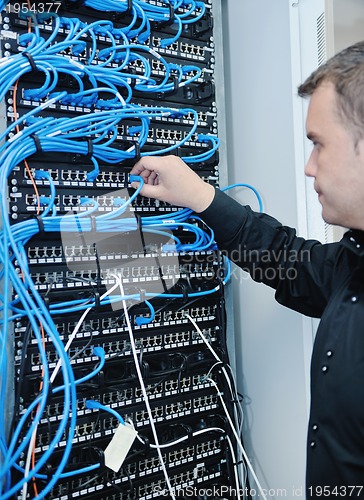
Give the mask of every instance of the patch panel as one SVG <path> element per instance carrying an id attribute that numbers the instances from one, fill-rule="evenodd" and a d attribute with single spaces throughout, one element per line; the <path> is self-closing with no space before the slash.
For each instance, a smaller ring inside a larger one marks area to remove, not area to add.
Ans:
<path id="1" fill-rule="evenodd" d="M 99 500 L 101 493 L 104 500 L 149 500 L 153 498 L 160 498 L 161 491 L 165 491 L 165 484 L 162 479 L 156 480 L 146 487 L 141 481 L 132 480 L 127 475 L 123 481 L 113 480 L 108 480 L 108 486 L 98 489 L 94 486 L 90 486 L 90 484 L 96 484 L 96 479 L 92 480 L 92 477 L 86 477 L 82 483 L 78 482 L 82 495 L 87 495 L 88 500 Z M 186 479 L 191 476 L 186 473 L 176 474 L 173 478 L 174 484 L 178 484 L 178 488 L 183 488 L 188 492 L 193 492 L 194 487 L 198 490 L 208 489 L 212 487 L 217 491 L 221 490 L 221 485 L 228 486 L 228 482 L 224 481 L 222 470 L 218 471 L 206 471 L 204 475 L 200 475 L 196 470 L 197 478 L 193 478 L 184 483 L 178 482 Z M 56 496 L 52 496 L 52 500 L 61 500 L 62 497 Z M 222 500 L 229 500 L 225 497 L 218 497 Z M 222 462 L 222 469 L 226 468 Z M 187 498 L 180 495 L 179 498 Z"/>
<path id="2" fill-rule="evenodd" d="M 172 476 L 171 479 L 172 484 L 177 485 L 181 487 L 191 486 L 191 483 L 194 484 L 198 482 L 200 490 L 200 485 L 203 480 L 206 480 L 220 477 L 221 473 L 219 472 L 212 474 L 205 475 L 206 473 L 204 470 L 203 466 L 197 469 L 196 472 L 197 478 L 194 477 L 194 473 L 187 471 L 183 473 L 177 474 Z M 138 490 L 138 494 L 137 498 L 141 500 L 146 500 L 149 498 L 158 498 L 161 491 L 164 491 L 165 487 L 162 481 L 152 483 L 146 486 L 141 486 Z"/>
<path id="3" fill-rule="evenodd" d="M 202 341 L 200 336 L 194 330 L 185 316 L 187 314 L 193 317 L 200 325 L 203 333 L 210 342 L 215 342 L 219 340 L 220 331 L 218 315 L 219 311 L 215 304 L 200 300 L 201 305 L 193 307 L 181 306 L 175 307 L 172 303 L 169 310 L 158 310 L 158 302 L 155 307 L 156 311 L 154 319 L 147 325 L 148 333 L 144 331 L 135 338 L 143 348 L 160 346 L 169 349 L 173 343 L 177 344 L 182 343 L 196 344 Z M 98 316 L 91 314 L 86 320 L 79 332 L 78 339 L 89 339 L 91 335 L 95 339 L 101 337 L 105 338 L 117 335 L 118 337 L 112 347 L 123 352 L 130 352 L 130 342 L 126 335 L 126 327 L 122 317 L 117 312 L 112 315 L 108 313 L 102 313 Z M 65 342 L 76 326 L 77 322 L 71 318 L 67 322 L 62 318 L 55 318 L 55 325 Z M 26 327 L 21 321 L 15 327 L 15 334 L 20 339 L 24 334 Z M 143 315 L 148 311 L 139 306 L 135 306 L 132 314 Z M 36 344 L 35 340 L 31 340 L 31 344 Z M 109 349 L 105 343 L 107 352 Z M 47 337 L 44 342 L 47 344 Z"/>
<path id="4" fill-rule="evenodd" d="M 197 123 L 197 133 L 214 135 L 217 129 L 216 114 L 205 105 L 202 98 L 201 103 L 201 109 L 196 109 L 196 114 L 190 112 L 177 118 L 166 114 L 160 117 L 151 118 L 147 131 L 147 139 L 143 146 L 143 150 L 148 151 L 162 148 L 154 141 L 161 140 L 165 141 L 164 146 L 180 146 L 182 156 L 200 154 L 210 148 L 209 144 L 199 142 L 196 134 L 193 140 L 189 140 L 187 145 L 179 143 L 190 133 L 192 127 Z M 105 179 L 105 174 L 100 173 L 94 182 L 89 182 L 88 176 L 90 164 L 85 162 L 84 157 L 73 155 L 69 153 L 62 157 L 62 163 L 69 158 L 69 163 L 59 167 L 60 160 L 53 155 L 46 154 L 48 163 L 44 163 L 44 156 L 35 153 L 32 158 L 33 160 L 31 166 L 34 170 L 34 164 L 39 165 L 39 169 L 50 170 L 53 179 L 59 186 L 66 185 L 77 185 L 66 183 L 81 182 L 86 182 L 85 186 L 94 189 L 95 183 L 112 182 L 119 182 L 119 179 Z M 137 141 L 140 136 L 135 127 L 141 122 L 127 120 L 124 125 L 118 124 L 118 133 L 115 139 L 115 144 L 122 150 L 126 151 Z M 23 114 L 34 107 L 34 103 L 22 100 L 18 103 L 18 108 Z M 29 172 L 24 175 L 17 175 L 14 171 L 15 176 L 19 185 L 29 182 Z M 184 92 L 191 92 L 191 99 L 199 100 L 199 90 L 188 87 Z M 74 107 L 64 106 L 69 113 L 70 117 L 78 115 Z M 46 108 L 43 112 L 45 118 L 51 113 Z M 128 170 L 120 161 L 123 171 Z M 171 108 L 178 104 L 171 101 Z M 108 166 L 107 175 L 112 170 Z M 55 166 L 50 168 L 48 164 L 55 164 Z M 39 180 L 38 185 L 44 182 Z"/>
<path id="5" fill-rule="evenodd" d="M 64 270 L 57 270 L 44 272 L 40 272 L 36 269 L 32 269 L 31 275 L 35 289 L 46 293 L 51 298 L 49 291 L 54 287 L 58 290 L 64 290 L 65 292 L 78 288 L 92 289 L 98 282 L 100 286 L 113 286 L 116 282 L 115 275 L 120 276 L 126 285 L 131 284 L 138 286 L 151 291 L 156 290 L 154 283 L 159 281 L 162 277 L 168 290 L 172 288 L 180 278 L 188 278 L 190 281 L 204 278 L 212 281 L 216 276 L 216 270 L 211 268 L 207 271 L 187 273 L 181 272 L 178 266 L 175 272 L 171 272 L 171 266 L 160 271 L 158 267 L 153 267 L 148 274 L 141 270 L 140 266 L 133 267 L 129 266 L 117 267 L 111 267 L 109 263 L 107 268 L 101 267 L 101 275 L 95 264 L 94 269 Z M 172 316 L 176 319 L 169 318 L 164 321 L 174 321 L 183 319 L 183 313 L 180 311 Z"/>
<path id="6" fill-rule="evenodd" d="M 149 253 L 144 253 L 137 238 L 123 240 L 122 236 L 112 234 L 111 236 L 94 243 L 90 243 L 84 239 L 74 237 L 61 240 L 53 240 L 45 241 L 37 246 L 29 245 L 27 252 L 31 266 L 31 272 L 38 272 L 37 259 L 43 265 L 46 259 L 61 258 L 59 271 L 73 270 L 78 271 L 81 265 L 77 266 L 76 262 L 83 262 L 82 267 L 89 267 L 92 272 L 95 268 L 94 264 L 87 265 L 88 260 L 93 260 L 97 256 L 104 271 L 108 268 L 118 273 L 118 268 L 124 269 L 123 278 L 142 278 L 162 275 L 180 277 L 188 275 L 192 277 L 202 275 L 206 273 L 210 274 L 221 267 L 220 257 L 210 251 L 201 254 L 191 251 L 182 254 L 173 249 L 166 251 L 163 246 L 163 242 L 152 235 L 146 234 L 144 241 Z M 180 239 L 186 234 L 175 231 Z"/>
<path id="7" fill-rule="evenodd" d="M 127 188 L 121 174 L 118 176 L 114 173 L 109 172 L 103 176 L 99 176 L 102 180 L 96 182 L 97 187 L 103 189 L 103 194 L 95 195 L 92 183 L 85 183 L 82 187 L 82 196 L 79 191 L 80 182 L 76 181 L 55 181 L 58 193 L 55 198 L 54 203 L 55 209 L 58 215 L 74 212 L 83 212 L 87 211 L 89 207 L 81 204 L 81 199 L 89 198 L 92 202 L 96 201 L 99 205 L 99 213 L 115 211 L 114 200 L 110 192 Z M 23 178 L 19 182 L 19 173 L 18 178 L 14 179 L 9 196 L 10 206 L 13 221 L 38 212 L 43 212 L 45 208 L 44 204 L 38 202 L 38 196 L 34 193 L 31 181 Z M 170 211 L 176 211 L 177 207 L 172 207 L 166 203 L 138 196 L 132 204 L 131 210 L 146 211 L 144 212 L 153 211 L 161 212 Z M 206 171 L 200 166 L 198 169 L 203 178 L 215 186 L 218 182 L 214 165 Z M 39 195 L 48 198 L 49 196 L 49 185 L 48 181 L 37 181 Z M 73 176 L 72 171 L 65 171 L 68 176 Z M 208 145 L 201 145 L 202 149 L 208 148 Z M 109 182 L 110 178 L 114 178 L 114 181 Z M 179 132 L 173 131 L 174 134 Z"/>

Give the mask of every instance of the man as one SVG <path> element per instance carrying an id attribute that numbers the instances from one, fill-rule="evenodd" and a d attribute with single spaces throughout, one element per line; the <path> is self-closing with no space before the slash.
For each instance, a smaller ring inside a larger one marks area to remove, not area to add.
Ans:
<path id="1" fill-rule="evenodd" d="M 249 207 L 243 207 L 220 191 L 205 183 L 177 157 L 145 157 L 134 166 L 131 173 L 141 175 L 146 182 L 141 194 L 195 210 L 205 222 L 213 228 L 218 246 L 229 254 L 237 264 L 250 272 L 254 278 L 276 288 L 276 299 L 281 303 L 304 314 L 321 319 L 314 346 L 311 367 L 311 410 L 308 430 L 306 492 L 308 498 L 330 497 L 364 498 L 364 41 L 343 50 L 314 72 L 298 89 L 300 97 L 310 96 L 306 125 L 308 138 L 313 142 L 313 149 L 305 169 L 305 174 L 315 179 L 314 185 L 322 207 L 322 215 L 326 222 L 350 228 L 339 243 L 322 245 L 318 242 L 297 237 L 294 229 L 286 227 L 267 215 L 253 213 Z M 263 271 L 273 266 L 277 271 L 274 275 Z M 258 256 L 254 262 L 249 261 L 248 255 Z M 259 261 L 259 252 L 264 258 Z M 257 266 L 262 272 L 256 273 Z"/>

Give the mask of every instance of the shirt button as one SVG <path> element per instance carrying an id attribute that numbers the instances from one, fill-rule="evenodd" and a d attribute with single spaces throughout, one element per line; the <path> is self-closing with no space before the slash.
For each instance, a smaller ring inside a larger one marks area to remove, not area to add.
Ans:
<path id="1" fill-rule="evenodd" d="M 356 247 L 357 248 L 359 249 L 361 246 L 360 244 L 357 244 Z"/>
<path id="2" fill-rule="evenodd" d="M 332 350 L 328 350 L 326 353 L 327 357 L 331 357 L 333 354 Z"/>
<path id="3" fill-rule="evenodd" d="M 321 368 L 323 373 L 326 373 L 328 370 L 328 366 L 324 365 L 325 366 L 321 366 L 323 367 Z"/>
<path id="4" fill-rule="evenodd" d="M 315 431 L 319 430 L 318 429 L 318 425 L 317 424 L 313 424 L 312 426 L 312 430 Z"/>
<path id="5" fill-rule="evenodd" d="M 356 303 L 358 301 L 358 297 L 356 296 L 352 296 L 351 301 L 352 303 Z"/>
<path id="6" fill-rule="evenodd" d="M 310 447 L 313 448 L 316 446 L 316 442 L 315 441 L 311 441 L 310 443 Z"/>
<path id="7" fill-rule="evenodd" d="M 350 237 L 350 241 L 356 243 L 356 241 L 354 237 Z"/>

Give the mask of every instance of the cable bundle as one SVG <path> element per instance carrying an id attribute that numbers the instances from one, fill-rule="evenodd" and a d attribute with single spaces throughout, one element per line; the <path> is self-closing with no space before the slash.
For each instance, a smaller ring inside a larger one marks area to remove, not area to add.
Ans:
<path id="1" fill-rule="evenodd" d="M 177 25 L 177 31 L 176 35 L 170 38 L 166 38 L 161 41 L 161 46 L 166 47 L 174 43 L 181 36 L 184 25 L 198 22 L 205 15 L 205 3 L 200 1 L 190 0 L 171 0 L 165 1 L 166 7 L 152 4 L 139 0 L 134 0 L 131 7 L 132 21 L 128 28 L 127 33 L 130 38 L 137 36 L 141 42 L 145 41 L 148 37 L 150 33 L 150 22 L 155 22 L 164 25 Z M 130 4 L 128 0 L 123 1 L 119 0 L 84 0 L 84 5 L 100 11 L 109 11 L 125 13 L 129 10 Z M 140 26 L 136 29 L 132 27 L 139 21 Z"/>
<path id="2" fill-rule="evenodd" d="M 51 17 L 53 21 L 53 32 L 47 40 L 41 36 L 39 26 L 35 22 L 35 32 L 24 34 L 19 37 L 20 46 L 26 47 L 24 52 L 0 60 L 0 95 L 2 99 L 8 89 L 12 85 L 23 75 L 34 70 L 44 73 L 44 83 L 40 89 L 28 90 L 25 94 L 25 99 L 39 100 L 53 97 L 52 93 L 57 86 L 60 74 L 67 74 L 78 83 L 79 91 L 63 97 L 65 104 L 92 106 L 100 106 L 97 97 L 99 92 L 103 91 L 116 95 L 115 99 L 103 104 L 103 107 L 119 107 L 130 101 L 132 96 L 132 86 L 136 91 L 150 93 L 175 91 L 200 79 L 202 70 L 198 66 L 170 64 L 152 48 L 142 44 L 129 43 L 125 35 L 120 32 L 121 38 L 115 39 L 113 23 L 105 21 L 98 21 L 86 26 L 77 19 L 60 17 L 49 14 L 36 17 Z M 155 57 L 164 69 L 164 78 L 158 83 L 152 78 L 151 61 Z M 97 36 L 101 33 L 112 42 L 108 48 L 98 49 Z M 133 75 L 127 66 L 139 60 L 138 73 Z M 55 39 L 65 28 L 68 33 L 62 42 L 55 43 Z M 78 57 L 83 52 L 86 56 L 86 64 L 80 62 Z M 93 89 L 85 89 L 84 81 L 86 77 Z M 126 90 L 127 94 L 126 98 L 121 98 L 120 90 Z M 71 55 L 66 55 L 62 53 L 70 51 Z M 87 37 L 87 42 L 81 38 Z"/>

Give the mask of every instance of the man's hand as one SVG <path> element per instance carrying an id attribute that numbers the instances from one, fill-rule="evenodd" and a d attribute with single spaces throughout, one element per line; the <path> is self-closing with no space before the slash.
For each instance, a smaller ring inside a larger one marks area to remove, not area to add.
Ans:
<path id="1" fill-rule="evenodd" d="M 204 211 L 211 203 L 214 197 L 215 190 L 213 186 L 205 182 L 178 157 L 172 155 L 163 157 L 151 156 L 144 157 L 135 164 L 130 173 L 132 175 L 139 175 L 144 179 L 145 183 L 141 191 L 142 195 L 147 197 L 154 198 L 167 202 L 173 205 L 185 207 L 189 208 L 198 213 Z M 135 189 L 139 184 L 133 181 L 132 185 Z"/>

